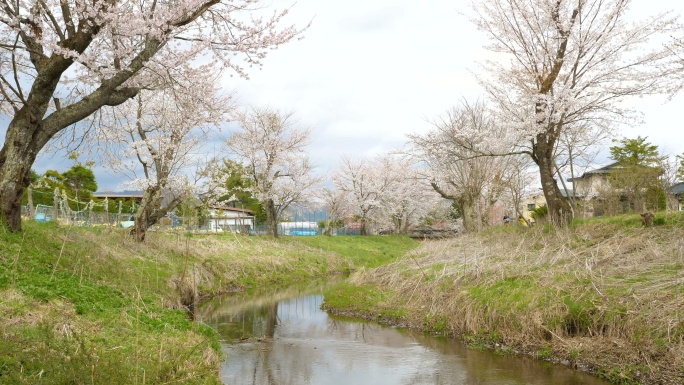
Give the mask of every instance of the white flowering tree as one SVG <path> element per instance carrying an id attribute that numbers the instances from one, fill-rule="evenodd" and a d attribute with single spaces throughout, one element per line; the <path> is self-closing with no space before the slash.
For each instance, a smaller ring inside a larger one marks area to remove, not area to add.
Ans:
<path id="1" fill-rule="evenodd" d="M 198 156 L 198 152 L 214 130 L 218 130 L 227 117 L 231 105 L 228 98 L 223 96 L 217 86 L 219 80 L 204 73 L 188 72 L 183 77 L 178 74 L 164 84 L 160 84 L 156 90 L 142 90 L 133 98 L 112 109 L 103 109 L 100 118 L 99 133 L 97 137 L 101 143 L 107 144 L 103 153 L 107 165 L 116 172 L 123 174 L 129 178 L 124 187 L 143 191 L 143 197 L 135 216 L 135 223 L 130 233 L 139 241 L 144 241 L 147 230 L 187 198 L 196 199 L 199 192 L 207 187 L 205 182 L 214 182 L 213 178 L 201 178 L 206 173 L 205 168 L 212 167 L 212 162 Z"/>
<path id="2" fill-rule="evenodd" d="M 429 181 L 424 178 L 422 170 L 417 169 L 408 157 L 385 156 L 377 163 L 381 168 L 380 172 L 385 176 L 385 180 L 389 182 L 387 187 L 381 195 L 378 210 L 377 221 L 381 226 L 398 234 L 406 234 L 434 211 L 443 199 L 431 186 Z"/>
<path id="3" fill-rule="evenodd" d="M 279 28 L 287 9 L 266 15 L 264 10 L 257 10 L 258 0 L 221 1 L 217 0 L 142 1 L 82 0 L 26 0 L 2 3 L 0 10 L 0 110 L 9 120 L 4 144 L 0 152 L 0 220 L 12 231 L 21 231 L 20 199 L 30 180 L 30 170 L 38 154 L 56 134 L 93 114 L 104 106 L 116 106 L 132 98 L 172 70 L 200 71 L 211 74 L 218 67 L 228 68 L 241 75 L 246 75 L 245 68 L 258 65 L 268 51 L 296 37 L 301 31 L 293 27 Z"/>
<path id="4" fill-rule="evenodd" d="M 278 237 L 278 219 L 287 208 L 296 203 L 305 203 L 311 200 L 311 196 L 321 179 L 313 174 L 314 167 L 303 149 L 310 143 L 310 130 L 298 127 L 291 113 L 283 113 L 271 108 L 260 108 L 252 107 L 236 112 L 235 119 L 242 129 L 231 136 L 227 143 L 229 150 L 245 168 L 244 176 L 250 179 L 249 190 L 263 204 L 270 235 Z"/>
<path id="5" fill-rule="evenodd" d="M 470 2 L 475 12 L 473 22 L 491 38 L 490 50 L 500 55 L 497 59 L 485 63 L 486 75 L 479 79 L 504 115 L 509 130 L 517 139 L 522 151 L 527 153 L 537 165 L 551 220 L 556 224 L 563 224 L 572 219 L 572 211 L 568 202 L 562 196 L 556 180 L 556 157 L 559 138 L 567 130 L 592 128 L 611 130 L 621 123 L 636 123 L 637 115 L 622 104 L 626 98 L 664 91 L 673 68 L 670 50 L 663 43 L 675 20 L 668 15 L 657 15 L 637 23 L 628 19 L 629 0 L 493 0 Z"/>
<path id="6" fill-rule="evenodd" d="M 338 170 L 333 173 L 332 180 L 335 187 L 335 195 L 338 206 L 337 211 L 357 218 L 360 223 L 360 235 L 367 235 L 369 225 L 374 224 L 394 233 L 406 233 L 421 220 L 427 217 L 438 206 L 441 199 L 433 190 L 407 157 L 402 157 L 390 154 L 378 156 L 372 159 L 354 158 L 343 154 Z"/>
<path id="7" fill-rule="evenodd" d="M 338 170 L 333 173 L 332 178 L 333 183 L 336 189 L 344 193 L 348 197 L 347 202 L 349 204 L 348 213 L 357 216 L 360 222 L 360 235 L 366 235 L 367 231 L 367 227 L 372 215 L 378 208 L 381 202 L 380 198 L 384 192 L 387 183 L 378 172 L 379 168 L 375 167 L 369 160 L 362 158 L 355 159 L 346 154 L 342 156 Z"/>
<path id="8" fill-rule="evenodd" d="M 442 117 L 433 123 L 433 128 L 425 134 L 415 134 L 409 135 L 411 151 L 416 160 L 423 164 L 424 176 L 441 196 L 454 202 L 463 220 L 463 226 L 468 231 L 477 231 L 488 224 L 489 214 L 494 204 L 502 197 L 512 170 L 511 155 L 501 156 L 483 156 L 480 149 L 493 147 L 489 142 L 496 142 L 497 151 L 504 154 L 510 151 L 510 140 L 507 136 L 507 132 L 495 123 L 491 112 L 483 102 L 470 103 L 463 101 L 461 105 L 455 106 Z"/>
<path id="9" fill-rule="evenodd" d="M 317 191 L 317 199 L 322 202 L 322 206 L 327 212 L 329 216 L 327 222 L 325 231 L 329 235 L 332 230 L 345 215 L 349 206 L 347 202 L 348 198 L 348 194 L 345 192 L 333 187 L 323 187 Z"/>

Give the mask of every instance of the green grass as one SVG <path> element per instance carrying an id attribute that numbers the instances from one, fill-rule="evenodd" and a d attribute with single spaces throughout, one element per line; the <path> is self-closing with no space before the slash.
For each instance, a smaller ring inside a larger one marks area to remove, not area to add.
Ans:
<path id="1" fill-rule="evenodd" d="M 394 260 L 418 243 L 404 237 L 312 237 L 271 239 L 267 237 L 236 237 L 232 235 L 194 235 L 150 233 L 144 245 L 134 242 L 120 229 L 62 227 L 55 223 L 40 224 L 26 221 L 22 235 L 0 230 L 0 315 L 0 383 L 15 384 L 120 384 L 149 383 L 218 384 L 219 346 L 217 336 L 210 327 L 191 321 L 186 312 L 180 309 L 180 294 L 173 287 L 192 287 L 201 298 L 223 292 L 268 286 L 279 286 L 318 278 L 367 266 L 376 266 Z"/>
<path id="2" fill-rule="evenodd" d="M 312 248 L 320 250 L 324 252 L 333 252 L 353 263 L 354 266 L 361 267 L 376 267 L 392 261 L 406 254 L 406 252 L 418 247 L 420 243 L 406 236 L 392 235 L 387 236 L 322 236 L 300 237 L 282 237 L 280 241 L 289 243 L 306 245 Z"/>
<path id="3" fill-rule="evenodd" d="M 391 291 L 380 291 L 377 287 L 369 286 L 358 286 L 345 282 L 326 289 L 325 296 L 324 308 L 334 308 L 338 314 L 345 314 L 345 311 L 353 311 L 354 315 L 359 316 L 372 314 L 374 318 L 381 318 L 388 320 L 395 321 L 405 316 L 405 310 L 395 305 L 395 293 Z"/>
<path id="4" fill-rule="evenodd" d="M 116 246 L 101 238 L 100 245 L 95 241 L 102 236 L 101 230 L 68 229 L 52 224 L 42 225 L 27 223 L 23 234 L 0 233 L 0 309 L 3 315 L 0 343 L 0 382 L 41 384 L 80 383 L 106 384 L 111 383 L 161 383 L 173 380 L 191 384 L 218 383 L 215 372 L 218 345 L 211 329 L 191 322 L 183 311 L 161 307 L 161 285 L 149 285 L 141 282 L 141 274 L 147 270 L 118 257 L 94 258 L 101 245 Z"/>

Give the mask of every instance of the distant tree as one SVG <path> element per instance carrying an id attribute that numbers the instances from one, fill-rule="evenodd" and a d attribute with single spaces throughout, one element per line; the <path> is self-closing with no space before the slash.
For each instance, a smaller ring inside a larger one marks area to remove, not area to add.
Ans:
<path id="1" fill-rule="evenodd" d="M 344 211 L 355 218 L 360 224 L 360 235 L 368 235 L 369 224 L 379 224 L 398 233 L 407 231 L 412 224 L 418 223 L 420 219 L 426 216 L 433 207 L 434 200 L 436 196 L 426 181 L 419 178 L 416 170 L 411 167 L 410 163 L 406 160 L 395 156 L 385 155 L 370 159 L 364 158 L 353 158 L 345 153 L 341 159 L 339 167 L 333 174 L 332 179 L 336 190 L 344 194 L 347 207 Z"/>
<path id="2" fill-rule="evenodd" d="M 347 213 L 348 205 L 347 201 L 349 196 L 344 191 L 334 188 L 324 187 L 319 190 L 317 194 L 329 216 L 328 220 L 324 224 L 326 235 L 330 235 L 333 227 L 340 227 L 343 223 L 343 216 Z"/>
<path id="3" fill-rule="evenodd" d="M 504 181 L 505 188 L 504 195 L 504 202 L 509 203 L 512 210 L 514 210 L 518 219 L 523 221 L 527 226 L 531 226 L 529 220 L 523 215 L 522 208 L 522 203 L 526 193 L 531 185 L 534 179 L 533 171 L 530 167 L 531 160 L 526 157 L 518 155 L 509 157 L 508 173 L 507 177 Z"/>
<path id="4" fill-rule="evenodd" d="M 95 174 L 91 168 L 92 164 L 82 165 L 81 163 L 77 163 L 62 174 L 62 183 L 66 189 L 67 196 L 71 196 L 74 200 L 72 206 L 73 209 L 80 211 L 84 206 L 81 205 L 82 202 L 87 204 L 91 199 L 94 192 L 97 191 L 97 183 L 95 180 Z"/>
<path id="5" fill-rule="evenodd" d="M 41 205 L 52 206 L 54 203 L 54 197 L 55 187 L 61 190 L 66 190 L 63 180 L 63 174 L 56 170 L 48 170 L 42 175 L 37 174 L 33 169 L 31 175 L 32 181 L 30 185 L 32 192 L 32 199 L 34 206 Z M 26 191 L 22 198 L 22 204 L 28 204 L 28 191 Z"/>
<path id="6" fill-rule="evenodd" d="M 347 203 L 349 204 L 348 213 L 354 216 L 360 223 L 360 235 L 367 235 L 367 230 L 368 226 L 381 204 L 381 198 L 390 183 L 386 178 L 387 174 L 383 175 L 380 167 L 376 167 L 370 160 L 362 158 L 355 159 L 346 154 L 342 156 L 338 170 L 334 172 L 332 178 L 335 188 L 343 192 L 348 196 Z"/>
<path id="7" fill-rule="evenodd" d="M 681 154 L 676 156 L 677 165 L 676 168 L 676 175 L 677 179 L 681 182 L 684 182 L 684 153 Z"/>
<path id="8" fill-rule="evenodd" d="M 379 160 L 381 171 L 388 183 L 387 187 L 380 196 L 380 203 L 376 222 L 385 229 L 389 229 L 396 234 L 407 234 L 425 219 L 431 215 L 444 199 L 433 189 L 429 181 L 424 178 L 421 170 L 417 169 L 408 157 L 388 156 L 382 156 Z"/>
<path id="9" fill-rule="evenodd" d="M 621 199 L 624 205 L 623 211 L 630 210 L 642 211 L 665 209 L 665 195 L 660 183 L 660 179 L 664 172 L 663 165 L 664 158 L 659 152 L 657 146 L 647 142 L 647 138 L 638 137 L 634 139 L 625 138 L 617 141 L 618 145 L 610 147 L 610 157 L 617 163 L 609 177 L 610 184 L 614 192 L 614 199 Z"/>
<path id="10" fill-rule="evenodd" d="M 243 165 L 231 160 L 224 160 L 217 177 L 225 180 L 225 193 L 215 201 L 232 206 L 251 210 L 255 217 L 255 224 L 262 224 L 266 222 L 266 214 L 263 205 L 252 193 L 252 180 L 247 177 L 245 168 Z"/>
<path id="11" fill-rule="evenodd" d="M 33 169 L 31 169 L 30 172 L 30 176 L 31 182 L 32 184 L 36 183 L 40 179 L 40 175 Z"/>
<path id="12" fill-rule="evenodd" d="M 427 179 L 436 192 L 446 199 L 453 201 L 463 220 L 463 226 L 468 231 L 478 231 L 488 224 L 489 214 L 493 206 L 502 196 L 506 188 L 508 175 L 512 168 L 512 156 L 483 156 L 478 150 L 483 140 L 493 140 L 497 138 L 502 142 L 506 143 L 506 133 L 501 127 L 496 125 L 491 110 L 481 101 L 473 103 L 463 101 L 460 105 L 452 107 L 445 115 L 434 122 L 431 130 L 423 134 L 409 135 L 412 154 L 418 161 L 423 163 Z"/>
<path id="13" fill-rule="evenodd" d="M 610 158 L 623 166 L 632 165 L 653 166 L 657 166 L 663 158 L 660 154 L 657 146 L 647 142 L 647 138 L 639 136 L 635 139 L 624 138 L 620 140 L 613 140 L 620 145 L 610 146 Z"/>
<path id="14" fill-rule="evenodd" d="M 659 179 L 661 188 L 665 197 L 665 209 L 675 211 L 679 209 L 679 201 L 673 189 L 680 181 L 678 174 L 680 163 L 679 156 L 664 156 L 661 162 L 663 173 Z"/>
<path id="15" fill-rule="evenodd" d="M 76 199 L 87 203 L 92 198 L 92 193 L 96 192 L 98 187 L 93 170 L 89 167 L 91 164 L 85 165 L 78 163 L 62 174 L 63 179 L 63 183 Z"/>
<path id="16" fill-rule="evenodd" d="M 227 147 L 239 162 L 245 165 L 245 177 L 250 179 L 248 190 L 262 203 L 266 213 L 266 220 L 271 236 L 278 237 L 278 220 L 286 209 L 296 203 L 306 203 L 321 179 L 313 175 L 313 166 L 304 150 L 310 141 L 310 130 L 296 126 L 292 113 L 285 113 L 269 108 L 260 108 L 252 107 L 236 112 L 236 120 L 241 129 L 227 141 Z"/>

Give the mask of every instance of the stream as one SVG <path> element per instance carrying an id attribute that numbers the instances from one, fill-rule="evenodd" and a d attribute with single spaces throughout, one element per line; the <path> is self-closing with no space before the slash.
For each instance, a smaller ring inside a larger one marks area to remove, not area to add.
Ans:
<path id="1" fill-rule="evenodd" d="M 417 331 L 385 326 L 360 320 L 329 315 L 320 309 L 324 285 L 320 284 L 306 288 L 292 288 L 274 293 L 242 294 L 221 297 L 204 304 L 198 309 L 197 318 L 217 330 L 225 341 L 222 345 L 225 355 L 220 372 L 221 381 L 225 384 L 277 385 L 394 384 L 469 384 L 514 385 L 520 384 L 559 385 L 596 385 L 608 383 L 587 374 L 566 367 L 526 358 L 467 348 L 461 340 L 430 335 Z"/>

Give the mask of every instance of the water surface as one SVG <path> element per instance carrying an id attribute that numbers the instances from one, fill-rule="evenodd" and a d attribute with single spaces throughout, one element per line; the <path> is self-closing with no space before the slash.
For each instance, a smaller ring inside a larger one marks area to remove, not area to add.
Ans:
<path id="1" fill-rule="evenodd" d="M 248 297 L 243 295 L 217 299 L 201 307 L 198 316 L 202 321 L 214 327 L 227 342 L 222 345 L 227 357 L 221 367 L 221 379 L 224 384 L 281 385 L 362 384 L 476 384 L 507 385 L 530 384 L 589 385 L 608 384 L 587 374 L 575 371 L 563 366 L 549 364 L 522 357 L 499 355 L 493 352 L 469 349 L 459 340 L 430 336 L 423 333 L 328 315 L 319 308 L 324 298 L 317 289 L 312 293 L 296 290 L 288 292 Z"/>

